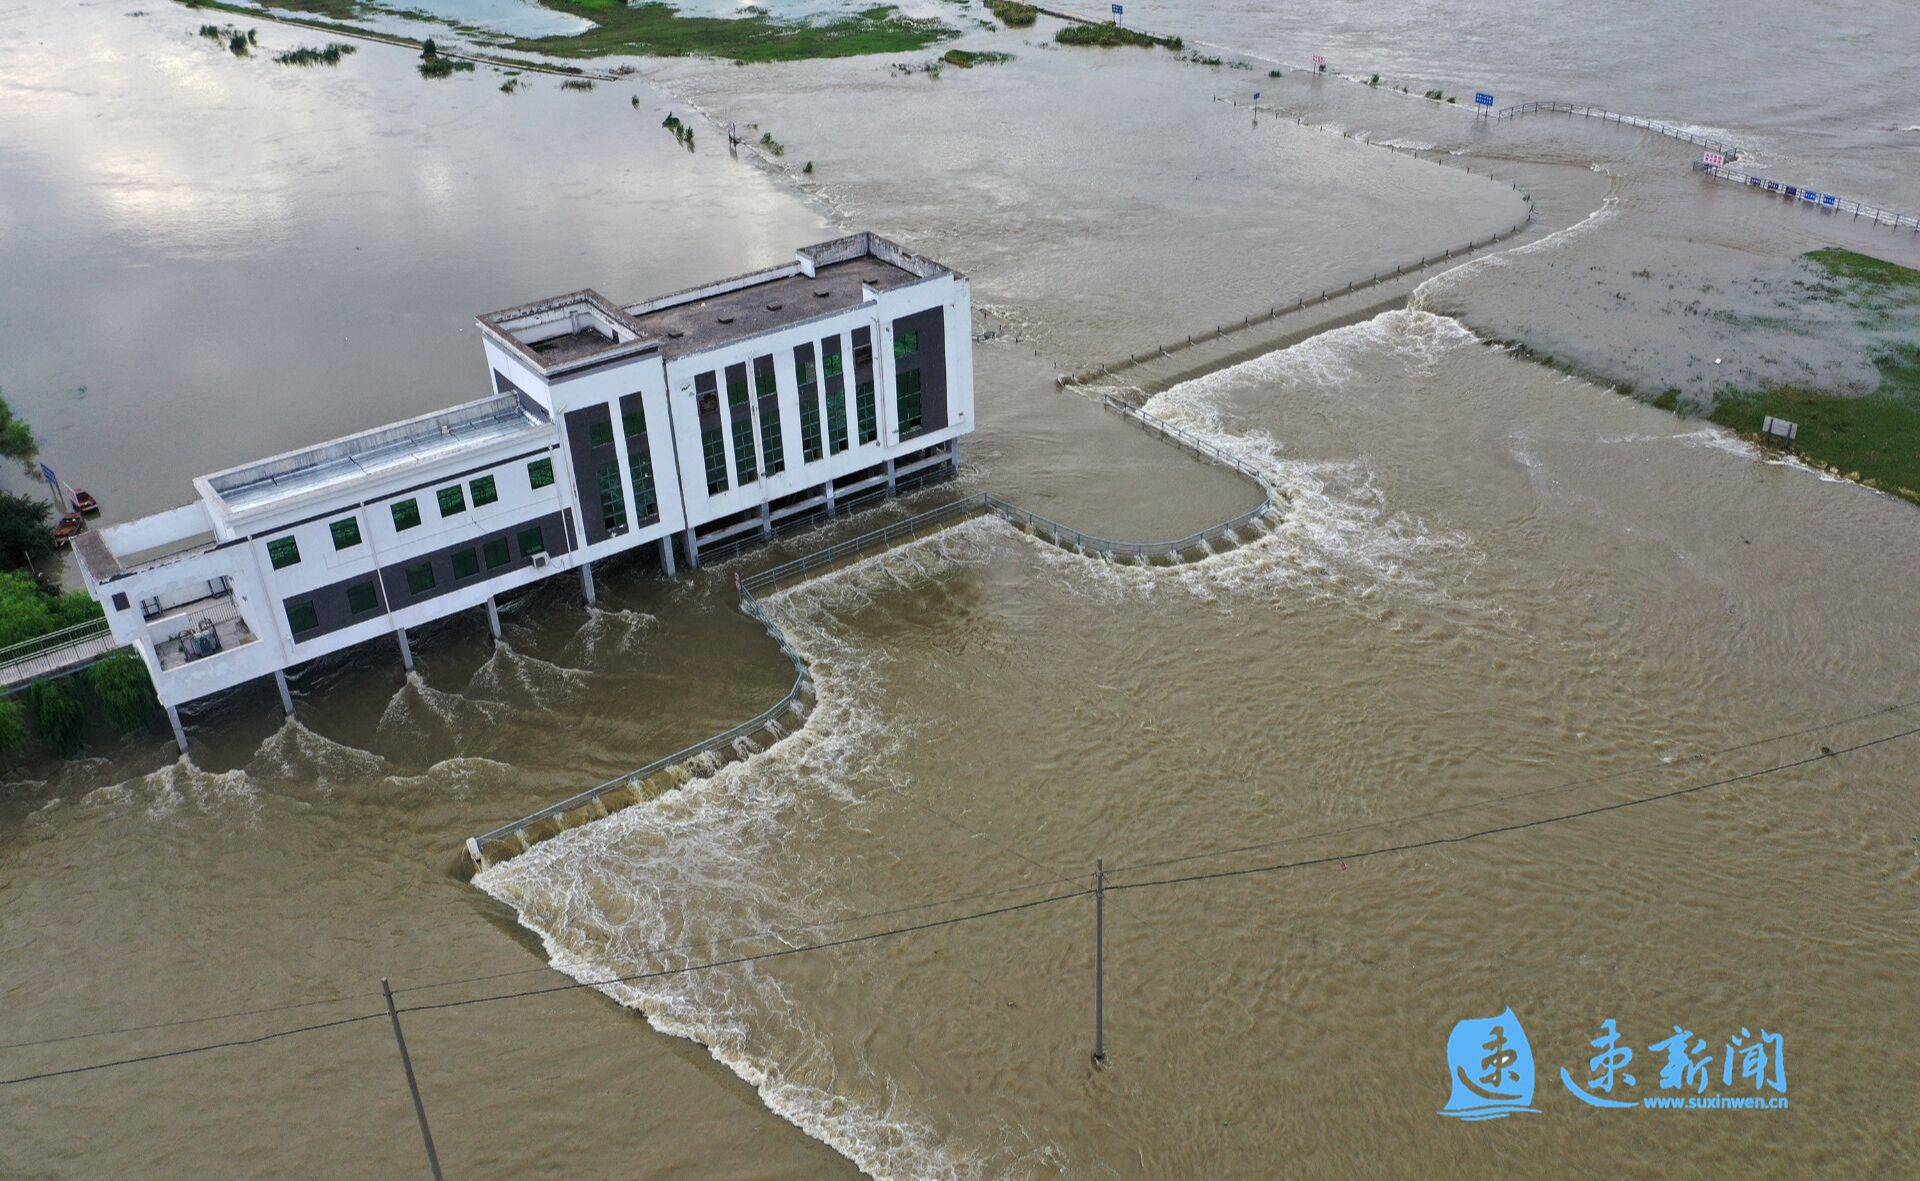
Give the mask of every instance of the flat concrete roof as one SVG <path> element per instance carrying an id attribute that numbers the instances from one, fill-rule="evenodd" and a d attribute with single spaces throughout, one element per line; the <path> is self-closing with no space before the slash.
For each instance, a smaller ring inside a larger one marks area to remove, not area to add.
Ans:
<path id="1" fill-rule="evenodd" d="M 633 321 L 660 344 L 662 353 L 669 358 L 710 349 L 769 332 L 796 322 L 857 307 L 864 302 L 863 285 L 882 292 L 922 281 L 922 277 L 871 254 L 818 267 L 814 278 L 799 274 L 776 278 L 731 291 L 632 315 Z"/>

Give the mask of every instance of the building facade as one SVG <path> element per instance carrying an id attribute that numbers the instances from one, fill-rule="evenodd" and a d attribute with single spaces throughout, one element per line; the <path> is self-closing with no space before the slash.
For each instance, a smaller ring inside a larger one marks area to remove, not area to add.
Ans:
<path id="1" fill-rule="evenodd" d="M 491 392 L 472 402 L 195 479 L 195 503 L 77 537 L 78 563 L 116 638 L 140 652 L 184 750 L 178 704 L 269 675 L 291 711 L 284 671 L 303 662 L 391 633 L 410 669 L 409 628 L 483 605 L 498 636 L 497 597 L 562 571 L 577 570 L 591 602 L 593 561 L 649 545 L 669 574 L 714 546 L 770 534 L 775 525 L 955 464 L 959 437 L 973 430 L 970 287 L 962 275 L 865 232 L 797 251 L 793 262 L 623 307 L 587 290 L 479 317 Z"/>

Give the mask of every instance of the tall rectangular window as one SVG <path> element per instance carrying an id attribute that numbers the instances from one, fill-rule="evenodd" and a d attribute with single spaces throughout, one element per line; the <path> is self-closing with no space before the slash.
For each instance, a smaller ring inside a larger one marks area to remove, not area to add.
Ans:
<path id="1" fill-rule="evenodd" d="M 833 451 L 837 453 L 848 449 L 849 441 L 844 389 L 838 387 L 840 383 L 836 380 L 830 383 L 827 396 L 828 427 Z"/>
<path id="2" fill-rule="evenodd" d="M 487 569 L 494 570 L 504 567 L 510 563 L 511 559 L 508 541 L 504 537 L 492 539 L 484 544 L 482 554 Z"/>
<path id="3" fill-rule="evenodd" d="M 436 493 L 440 515 L 444 518 L 464 512 L 467 506 L 465 500 L 463 487 L 457 485 L 440 489 Z"/>
<path id="4" fill-rule="evenodd" d="M 707 490 L 710 496 L 727 490 L 724 441 L 717 426 L 704 429 L 702 433 L 703 455 Z"/>
<path id="5" fill-rule="evenodd" d="M 404 531 L 420 525 L 422 520 L 417 500 L 410 498 L 405 500 L 396 502 L 391 505 L 391 512 L 396 531 Z"/>
<path id="6" fill-rule="evenodd" d="M 377 610 L 379 603 L 376 587 L 371 580 L 348 586 L 346 594 L 348 608 L 351 615 L 358 618 Z"/>
<path id="7" fill-rule="evenodd" d="M 918 353 L 918 332 L 895 332 L 893 339 L 893 350 L 895 358 L 903 358 Z"/>
<path id="8" fill-rule="evenodd" d="M 753 482 L 757 478 L 751 418 L 744 413 L 734 419 L 732 428 L 737 484 L 742 485 Z"/>
<path id="9" fill-rule="evenodd" d="M 498 498 L 496 482 L 494 476 L 488 475 L 472 480 L 469 485 L 472 503 L 476 508 L 497 502 Z"/>
<path id="10" fill-rule="evenodd" d="M 627 512 L 618 463 L 610 460 L 596 466 L 596 476 L 604 527 L 610 532 L 626 528 L 627 523 Z"/>
<path id="11" fill-rule="evenodd" d="M 773 355 L 764 355 L 753 360 L 755 396 L 763 399 L 776 396 L 777 388 Z"/>
<path id="12" fill-rule="evenodd" d="M 863 444 L 875 442 L 878 438 L 876 397 L 873 382 L 862 382 L 856 388 L 856 406 L 858 418 L 858 441 Z"/>
<path id="13" fill-rule="evenodd" d="M 319 627 L 318 613 L 314 603 L 310 600 L 287 603 L 285 608 L 290 630 L 296 638 L 313 631 Z"/>
<path id="14" fill-rule="evenodd" d="M 784 456 L 779 406 L 777 397 L 762 398 L 760 405 L 760 433 L 762 453 L 767 474 L 771 476 L 780 474 L 784 469 Z"/>
<path id="15" fill-rule="evenodd" d="M 349 517 L 329 523 L 333 543 L 337 551 L 344 550 L 360 544 L 362 540 L 357 518 Z"/>
<path id="16" fill-rule="evenodd" d="M 838 347 L 838 342 L 836 338 L 829 342 L 823 343 L 823 374 L 828 377 L 839 376 L 843 371 L 843 359 Z"/>
<path id="17" fill-rule="evenodd" d="M 296 539 L 290 536 L 271 539 L 267 543 L 267 552 L 273 569 L 281 569 L 299 563 L 300 556 Z"/>
<path id="18" fill-rule="evenodd" d="M 643 520 L 657 516 L 658 503 L 650 455 L 643 451 L 632 458 L 636 496 L 636 511 L 639 518 Z"/>
<path id="19" fill-rule="evenodd" d="M 903 436 L 919 429 L 922 421 L 921 402 L 922 374 L 917 368 L 896 374 L 897 402 L 899 429 Z"/>
<path id="20" fill-rule="evenodd" d="M 468 548 L 456 551 L 451 556 L 451 565 L 454 578 L 458 581 L 477 576 L 480 569 L 478 555 L 474 549 Z"/>
<path id="21" fill-rule="evenodd" d="M 436 579 L 431 562 L 422 562 L 407 568 L 405 573 L 410 593 L 417 596 L 434 589 L 436 585 Z"/>
<path id="22" fill-rule="evenodd" d="M 799 345 L 794 349 L 796 384 L 805 385 L 815 381 L 815 368 L 813 356 L 813 349 L 811 345 Z"/>
<path id="23" fill-rule="evenodd" d="M 644 405 L 637 396 L 632 403 L 630 412 L 623 406 L 622 413 L 624 433 L 630 439 L 647 433 Z"/>
<path id="24" fill-rule="evenodd" d="M 810 386 L 802 392 L 800 407 L 800 423 L 803 447 L 803 462 L 812 462 L 821 459 L 823 454 L 819 406 L 814 389 Z"/>
<path id="25" fill-rule="evenodd" d="M 517 540 L 522 557 L 529 558 L 536 554 L 547 553 L 542 529 L 538 527 L 529 527 L 518 532 Z"/>
<path id="26" fill-rule="evenodd" d="M 553 465 L 551 458 L 543 458 L 528 463 L 528 471 L 530 488 L 535 490 L 552 485 L 555 480 Z"/>

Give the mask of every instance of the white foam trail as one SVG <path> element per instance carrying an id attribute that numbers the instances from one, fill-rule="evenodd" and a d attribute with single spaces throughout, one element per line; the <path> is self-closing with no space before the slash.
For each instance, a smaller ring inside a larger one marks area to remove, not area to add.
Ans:
<path id="1" fill-rule="evenodd" d="M 379 755 L 337 742 L 312 730 L 296 718 L 286 718 L 278 729 L 261 743 L 250 763 L 251 774 L 259 781 L 315 786 L 324 794 L 337 787 L 368 783 L 385 770 L 385 760 Z"/>
<path id="2" fill-rule="evenodd" d="M 767 949 L 768 943 L 698 942 L 836 917 L 839 908 L 780 862 L 779 851 L 818 809 L 838 821 L 841 803 L 857 803 L 872 786 L 898 787 L 888 760 L 906 732 L 875 697 L 875 665 L 886 658 L 842 640 L 836 610 L 862 607 L 880 590 L 986 556 L 984 523 L 972 521 L 914 544 L 911 564 L 890 551 L 766 600 L 765 606 L 808 660 L 819 695 L 810 722 L 754 754 L 651 802 L 574 829 L 477 875 L 474 884 L 515 907 L 523 924 L 540 934 L 554 967 L 579 981 Z M 697 1041 L 759 1092 L 768 1107 L 878 1177 L 961 1177 L 983 1175 L 968 1154 L 938 1134 L 897 1086 L 835 1048 L 768 971 L 739 966 L 604 986 L 600 990 L 643 1013 L 657 1030 Z M 657 949 L 695 943 L 670 954 Z"/>
<path id="3" fill-rule="evenodd" d="M 104 808 L 143 808 L 147 820 L 164 820 L 189 807 L 204 815 L 239 815 L 251 826 L 259 823 L 262 803 L 255 784 L 243 769 L 213 772 L 200 768 L 184 755 L 176 761 L 129 780 L 95 789 L 79 801 L 84 806 Z"/>
<path id="4" fill-rule="evenodd" d="M 564 648 L 562 654 L 568 659 L 593 668 L 602 657 L 617 657 L 639 655 L 647 649 L 651 634 L 658 626 L 658 619 L 650 614 L 626 609 L 611 610 L 595 607 L 589 608 L 588 617 Z"/>

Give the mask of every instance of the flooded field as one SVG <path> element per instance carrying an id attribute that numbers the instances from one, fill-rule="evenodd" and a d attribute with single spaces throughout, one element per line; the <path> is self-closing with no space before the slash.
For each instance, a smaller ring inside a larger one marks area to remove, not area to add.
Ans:
<path id="1" fill-rule="evenodd" d="M 1288 344 L 1285 321 L 1239 334 L 1253 355 L 1195 377 L 1178 358 L 1126 369 L 1127 396 L 1261 467 L 1290 503 L 1274 534 L 1179 570 L 1108 565 L 978 520 L 769 600 L 821 688 L 807 726 L 750 758 L 463 880 L 460 841 L 755 713 L 786 689 L 786 660 L 734 606 L 732 575 L 810 548 L 818 534 L 671 583 L 642 568 L 602 570 L 598 609 L 556 584 L 512 606 L 498 647 L 475 616 L 417 635 L 413 675 L 381 644 L 295 675 L 299 719 L 284 720 L 267 685 L 192 710 L 194 757 L 177 761 L 160 733 L 8 769 L 0 786 L 0 1075 L 7 1078 L 380 1012 L 379 978 L 416 1005 L 674 970 L 1033 901 L 1026 909 L 843 948 L 410 1014 L 407 1035 L 451 1176 L 1217 1176 L 1645 1172 L 1904 1174 L 1918 1155 L 1914 888 L 1920 879 L 1909 738 L 1677 798 L 1562 822 L 1553 818 L 1845 750 L 1920 726 L 1913 508 L 1482 342 L 1501 339 L 1651 383 L 1709 384 L 1714 354 L 1751 379 L 1864 365 L 1866 344 L 1802 321 L 1784 286 L 1805 250 L 1834 243 L 1911 260 L 1912 246 L 1693 177 L 1688 146 L 1581 119 L 1474 126 L 1466 115 L 1348 83 L 1194 65 L 1164 51 L 1065 52 L 1035 33 L 970 33 L 1015 60 L 931 78 L 874 58 L 745 67 L 682 59 L 582 94 L 540 78 L 507 95 L 495 73 L 423 81 L 408 52 L 368 46 L 328 71 L 237 59 L 195 35 L 196 13 L 80 4 L 58 14 L 0 8 L 0 298 L 0 386 L 118 519 L 184 500 L 195 473 L 468 397 L 483 378 L 473 314 L 588 284 L 630 300 L 776 259 L 845 225 L 884 232 L 973 276 L 980 426 L 951 485 L 837 527 L 843 534 L 980 487 L 1108 536 L 1173 537 L 1250 508 L 1258 492 L 1134 429 L 1054 378 L 1509 229 L 1534 206 L 1535 224 L 1497 250 L 1407 281 L 1409 308 L 1329 307 L 1355 323 Z M 372 1020 L 227 1050 L 0 1088 L 0 1173 L 391 1176 L 419 1166 L 418 1137 L 388 1029 Z M 1645 68 L 1624 18 L 1590 54 L 1531 52 L 1518 86 L 1580 56 L 1585 98 L 1774 136 L 1772 151 L 1891 203 L 1911 189 L 1910 155 L 1866 149 L 1898 106 L 1885 39 L 1867 39 L 1831 134 L 1733 83 Z M 1791 1041 L 1791 1112 L 1658 1114 L 1576 1108 L 1560 1087 L 1615 1018 L 1648 1084 L 1676 1022 L 1712 1043 L 1761 1025 Z M 1479 1128 L 1443 1119 L 1447 1030 L 1512 1006 L 1531 1034 L 1545 1112 Z M 1279 55 L 1292 33 L 1224 0 L 1190 14 L 1191 35 Z M 1083 889 L 1106 862 L 1106 1069 L 1091 1069 L 1093 911 Z M 1347 18 L 1332 46 L 1378 42 L 1393 69 L 1443 78 L 1428 39 Z M 784 155 L 730 157 L 715 127 L 731 120 L 778 137 Z M 1788 52 L 1805 29 L 1760 25 L 1735 62 Z M 668 109 L 708 119 L 691 154 L 658 126 Z M 1532 14 L 1469 36 L 1525 48 Z M 1660 103 L 1634 104 L 1613 79 L 1660 78 Z M 262 23 L 275 51 L 314 38 Z"/>

